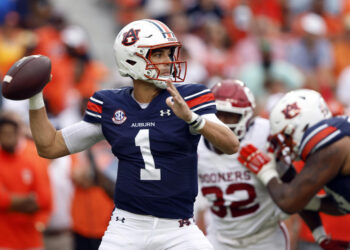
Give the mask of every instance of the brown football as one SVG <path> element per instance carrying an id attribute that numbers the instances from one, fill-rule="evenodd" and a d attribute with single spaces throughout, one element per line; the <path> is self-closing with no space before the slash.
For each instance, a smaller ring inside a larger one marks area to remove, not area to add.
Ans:
<path id="1" fill-rule="evenodd" d="M 12 66 L 4 77 L 2 83 L 2 93 L 4 97 L 13 100 L 21 100 L 29 98 L 36 94 L 40 92 L 50 80 L 51 70 L 51 62 L 49 58 L 45 56 L 39 55 L 32 55 L 30 56 L 24 57 L 16 62 Z"/>

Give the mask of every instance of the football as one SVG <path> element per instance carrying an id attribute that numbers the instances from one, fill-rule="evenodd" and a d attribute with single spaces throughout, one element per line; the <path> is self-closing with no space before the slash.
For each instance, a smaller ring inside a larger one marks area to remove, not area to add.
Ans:
<path id="1" fill-rule="evenodd" d="M 49 82 L 51 73 L 51 62 L 49 58 L 45 56 L 39 55 L 33 55 L 24 57 L 19 60 L 13 64 L 7 73 L 4 77 L 2 83 L 2 93 L 4 97 L 13 100 L 21 100 L 29 98 L 40 92 L 45 86 Z"/>

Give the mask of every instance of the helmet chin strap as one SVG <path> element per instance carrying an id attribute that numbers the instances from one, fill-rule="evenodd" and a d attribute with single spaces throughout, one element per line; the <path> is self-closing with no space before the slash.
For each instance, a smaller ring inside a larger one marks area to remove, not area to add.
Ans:
<path id="1" fill-rule="evenodd" d="M 152 80 L 148 79 L 146 81 L 152 84 L 153 84 L 158 88 L 162 89 L 166 89 L 167 87 L 167 85 L 165 81 Z"/>
<path id="2" fill-rule="evenodd" d="M 167 87 L 167 85 L 165 81 L 161 81 L 157 80 L 149 79 L 145 77 L 143 78 L 140 77 L 136 79 L 133 77 L 129 75 L 133 80 L 140 80 L 154 85 L 158 88 L 162 89 L 166 89 Z"/>

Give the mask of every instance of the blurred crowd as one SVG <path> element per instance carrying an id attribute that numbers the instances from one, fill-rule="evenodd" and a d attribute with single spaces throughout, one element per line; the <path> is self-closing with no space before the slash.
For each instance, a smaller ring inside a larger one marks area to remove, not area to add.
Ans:
<path id="1" fill-rule="evenodd" d="M 147 1 L 121 1 L 116 1 L 119 5 L 116 14 L 116 20 L 123 25 L 134 19 L 145 18 L 156 18 L 168 24 L 182 42 L 184 51 L 183 55 L 188 61 L 188 66 L 187 82 L 200 82 L 210 87 L 222 78 L 235 78 L 244 81 L 253 92 L 258 100 L 261 112 L 268 112 L 281 94 L 289 90 L 302 87 L 311 88 L 321 92 L 328 102 L 342 105 L 347 109 L 350 101 L 346 97 L 349 90 L 348 84 L 350 59 L 349 55 L 350 49 L 350 1 L 344 0 L 272 0 L 268 1 L 258 0 L 225 0 L 159 1 L 155 0 Z"/>
<path id="2" fill-rule="evenodd" d="M 337 102 L 347 109 L 350 103 L 347 97 L 350 87 L 347 80 L 350 76 L 350 0 L 336 0 L 215 0 L 97 0 L 115 9 L 115 16 L 110 18 L 115 22 L 116 31 L 110 31 L 117 33 L 118 29 L 133 20 L 145 18 L 153 18 L 163 21 L 172 29 L 183 45 L 182 55 L 189 63 L 186 81 L 190 83 L 199 82 L 210 87 L 222 78 L 236 78 L 244 81 L 253 92 L 258 100 L 261 112 L 268 112 L 271 107 L 280 94 L 292 89 L 304 87 L 318 90 L 329 103 Z M 0 21 L 0 75 L 4 75 L 12 64 L 23 56 L 36 53 L 49 56 L 52 62 L 53 81 L 45 89 L 45 98 L 50 111 L 55 117 L 72 104 L 76 98 L 87 98 L 107 80 L 112 87 L 130 84 L 129 80 L 121 77 L 116 73 L 115 68 L 109 69 L 100 61 L 94 60 L 89 43 L 90 39 L 83 27 L 68 21 L 64 12 L 56 10 L 48 0 L 2 0 L 1 4 Z"/>
<path id="3" fill-rule="evenodd" d="M 140 0 L 97 0 L 115 10 L 115 16 L 110 18 L 115 24 L 117 34 L 119 28 L 136 19 L 150 18 L 161 20 L 169 26 L 183 45 L 181 55 L 188 62 L 186 83 L 201 83 L 210 87 L 225 77 L 243 80 L 256 96 L 258 106 L 257 112 L 266 117 L 274 104 L 286 91 L 299 88 L 309 88 L 319 91 L 326 100 L 335 115 L 348 113 L 350 105 L 350 30 L 350 0 Z M 116 168 L 117 163 L 109 153 L 106 145 L 98 145 L 91 151 L 52 161 L 38 160 L 30 152 L 35 152 L 28 128 L 28 105 L 26 101 L 14 102 L 0 97 L 0 146 L 0 166 L 11 164 L 18 165 L 15 161 L 30 162 L 31 170 L 25 176 L 21 170 L 13 175 L 23 179 L 22 189 L 14 185 L 13 194 L 0 185 L 0 194 L 5 193 L 6 200 L 0 199 L 0 233 L 0 248 L 10 246 L 1 244 L 11 238 L 11 231 L 5 232 L 6 223 L 18 223 L 14 230 L 19 230 L 21 223 L 34 223 L 34 229 L 46 239 L 46 244 L 56 245 L 46 249 L 73 249 L 66 247 L 84 238 L 99 239 L 103 233 L 113 208 L 110 187 L 103 186 L 97 177 L 101 171 L 103 176 L 113 180 L 111 168 Z M 44 88 L 44 97 L 49 115 L 56 127 L 61 128 L 81 119 L 88 99 L 95 91 L 104 87 L 108 81 L 108 86 L 117 87 L 131 84 L 130 79 L 122 78 L 114 68 L 108 68 L 103 61 L 96 60 L 91 50 L 89 38 L 85 29 L 80 25 L 69 21 L 64 12 L 57 10 L 49 0 L 0 0 L 0 78 L 4 76 L 13 63 L 22 57 L 33 54 L 47 55 L 52 61 L 52 81 Z M 15 246 L 44 250 L 42 240 L 35 235 L 32 244 Z M 8 216 L 6 209 L 23 214 L 19 219 Z M 44 184 L 36 184 L 37 176 L 46 175 Z M 37 193 L 38 185 L 45 187 L 52 192 Z M 14 134 L 14 142 L 6 141 L 8 131 Z M 350 233 L 341 235 L 343 240 L 350 240 Z M 10 177 L 0 173 L 0 182 Z M 34 213 L 39 213 L 38 219 L 28 218 Z M 48 243 L 52 237 L 59 243 Z M 12 145 L 11 151 L 6 147 L 8 143 Z M 15 208 L 10 206 L 15 198 Z M 29 207 L 19 209 L 21 205 Z M 42 171 L 48 167 L 49 172 Z"/>

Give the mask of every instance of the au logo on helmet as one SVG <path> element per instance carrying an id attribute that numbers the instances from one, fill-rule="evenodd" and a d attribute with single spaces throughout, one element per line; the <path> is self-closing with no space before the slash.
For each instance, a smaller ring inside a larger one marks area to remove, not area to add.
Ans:
<path id="1" fill-rule="evenodd" d="M 129 46 L 134 44 L 139 40 L 139 36 L 140 29 L 136 29 L 131 28 L 128 32 L 124 33 L 123 36 L 122 44 L 126 46 Z"/>
<path id="2" fill-rule="evenodd" d="M 288 104 L 284 110 L 282 110 L 282 113 L 285 115 L 286 119 L 291 119 L 297 116 L 300 112 L 300 106 L 299 108 L 296 102 L 292 104 Z"/>

